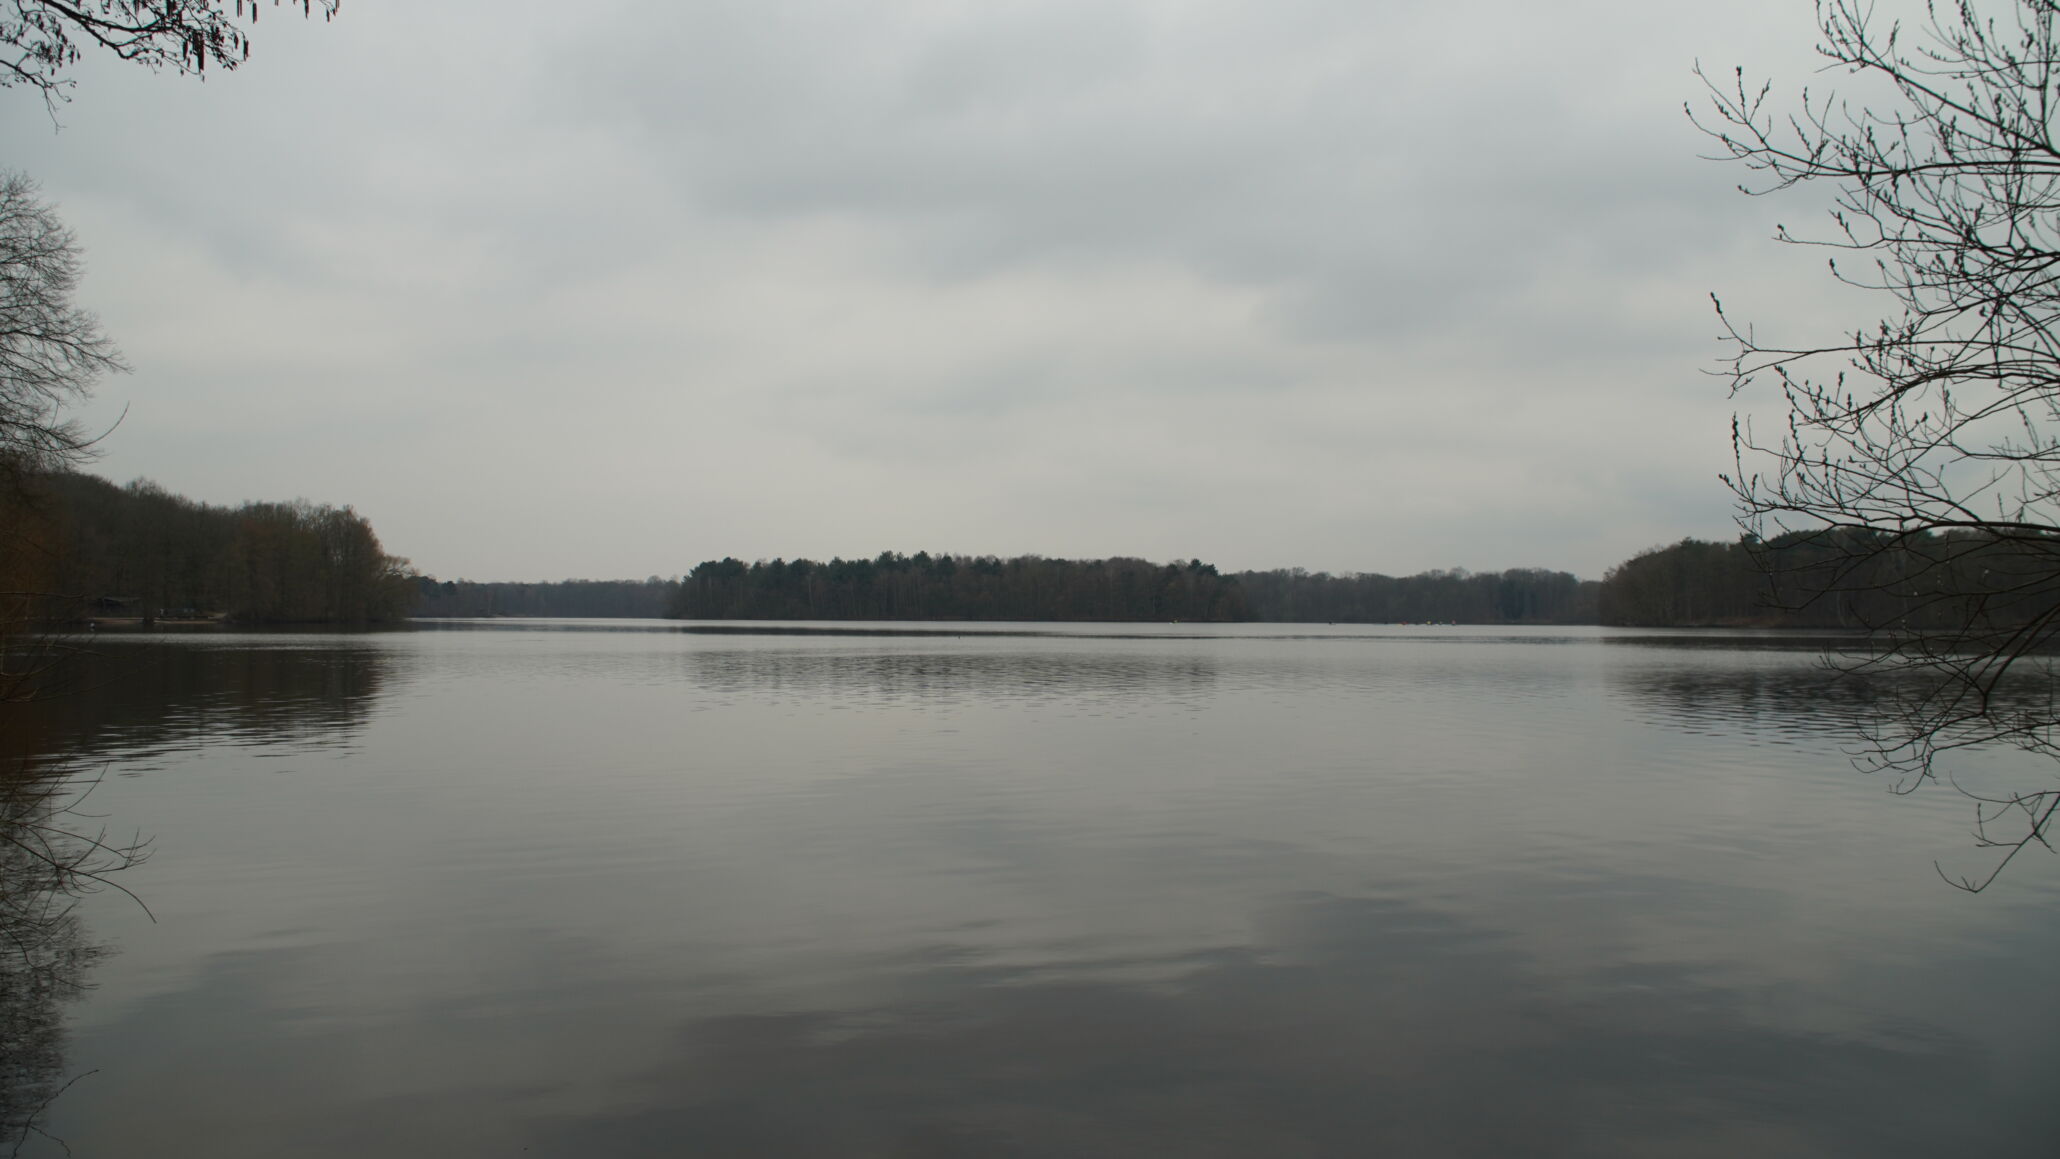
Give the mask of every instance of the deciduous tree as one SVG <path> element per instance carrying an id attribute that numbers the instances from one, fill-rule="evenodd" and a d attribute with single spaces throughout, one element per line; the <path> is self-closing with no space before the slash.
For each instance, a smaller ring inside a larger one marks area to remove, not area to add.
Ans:
<path id="1" fill-rule="evenodd" d="M 66 99 L 75 82 L 67 73 L 89 46 L 151 68 L 198 74 L 210 68 L 233 70 L 248 58 L 250 43 L 246 24 L 255 25 L 263 4 L 255 0 L 0 0 L 0 86 L 31 88 L 53 105 Z M 326 19 L 336 14 L 340 0 L 285 0 L 302 8 L 304 16 L 321 9 Z"/>
<path id="2" fill-rule="evenodd" d="M 1690 114 L 1751 177 L 1741 188 L 1755 196 L 1818 188 L 1831 196 L 1831 227 L 1821 232 L 1776 228 L 1779 241 L 1828 250 L 1831 276 L 1882 299 L 1881 315 L 1841 333 L 1793 338 L 1735 320 L 1718 305 L 1732 348 L 1728 369 L 1735 393 L 1754 407 L 1760 387 L 1775 390 L 1782 413 L 1773 430 L 1736 420 L 1737 471 L 1730 476 L 1747 534 L 1763 541 L 1813 542 L 1812 590 L 1865 589 L 1880 594 L 1866 647 L 1842 658 L 1848 667 L 1886 672 L 1904 690 L 1863 760 L 1911 787 L 1949 774 L 1967 749 L 2010 743 L 2060 761 L 2060 711 L 2054 707 L 2052 654 L 2060 639 L 2060 137 L 2060 0 L 1928 3 L 1898 19 L 1889 6 L 1858 0 L 1819 0 L 1820 52 L 1840 89 L 1803 90 L 1791 103 L 1738 74 L 1709 82 L 1707 103 Z M 2048 840 L 2060 800 L 2060 784 L 2048 782 L 1981 796 L 1978 834 L 2010 857 Z M 1966 888 L 1981 888 L 1994 874 L 1956 878 Z"/>
<path id="3" fill-rule="evenodd" d="M 102 332 L 95 316 L 72 301 L 81 270 L 77 243 L 27 177 L 0 174 L 0 468 L 18 480 L 21 473 L 72 465 L 84 458 L 91 440 L 65 410 L 85 398 L 101 375 L 122 368 L 119 353 Z"/>

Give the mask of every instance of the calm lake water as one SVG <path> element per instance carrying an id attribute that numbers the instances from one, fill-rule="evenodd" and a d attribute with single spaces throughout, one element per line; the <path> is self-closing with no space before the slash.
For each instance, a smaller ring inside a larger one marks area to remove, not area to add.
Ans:
<path id="1" fill-rule="evenodd" d="M 89 806 L 114 830 L 152 836 L 155 855 L 120 878 L 157 916 L 110 891 L 85 899 L 93 990 L 64 1006 L 66 1090 L 42 1123 L 77 1156 L 1609 1156 L 2054 1156 L 2060 1143 L 2060 861 L 2039 851 L 1978 897 L 1947 888 L 1932 867 L 1979 871 L 1968 802 L 1943 788 L 1898 798 L 1843 758 L 1860 697 L 1825 686 L 1811 647 L 1765 636 L 1455 628 L 1087 626 L 993 634 L 705 634 L 647 622 L 499 621 L 387 633 L 128 637 L 99 640 L 93 691 L 37 707 L 41 744 L 106 768 Z M 1988 773 L 2049 784 L 2053 771 L 2003 754 Z"/>

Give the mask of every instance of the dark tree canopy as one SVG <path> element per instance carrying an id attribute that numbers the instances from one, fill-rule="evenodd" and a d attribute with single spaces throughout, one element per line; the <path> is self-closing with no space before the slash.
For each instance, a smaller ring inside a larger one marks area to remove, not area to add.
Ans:
<path id="1" fill-rule="evenodd" d="M 1129 557 L 1088 560 L 884 552 L 871 560 L 705 560 L 674 586 L 669 615 L 698 619 L 843 619 L 1105 621 L 1416 623 L 1429 622 L 1490 624 L 1594 622 L 1598 584 L 1560 572 L 1530 569 L 1475 573 L 1454 569 L 1401 577 L 1367 573 L 1339 575 L 1295 569 L 1225 574 L 1198 559 L 1160 564 Z"/>
<path id="2" fill-rule="evenodd" d="M 1594 623 L 1599 585 L 1568 573 L 1520 567 L 1500 572 L 1470 572 L 1463 569 L 1437 570 L 1401 577 L 1372 573 L 1338 575 L 1294 569 L 1239 573 L 1234 577 L 1245 590 L 1256 620 L 1279 622 L 1531 624 Z"/>
<path id="3" fill-rule="evenodd" d="M 249 57 L 249 35 L 244 22 L 254 25 L 263 6 L 259 0 L 15 0 L 0 0 L 0 85 L 34 88 L 49 102 L 62 101 L 74 83 L 65 73 L 90 46 L 151 68 L 198 74 L 210 68 L 233 70 Z M 319 7 L 328 19 L 338 10 L 340 0 L 296 0 L 306 16 Z"/>
<path id="4" fill-rule="evenodd" d="M 416 600 L 409 614 L 420 617 L 664 618 L 677 596 L 679 581 L 655 576 L 640 580 L 569 580 L 544 582 L 477 582 L 468 580 L 440 581 L 427 575 L 416 580 Z"/>
<path id="5" fill-rule="evenodd" d="M 1031 556 L 1011 557 L 884 553 L 871 559 L 741 561 L 729 558 L 702 562 L 679 585 L 669 614 L 690 619 L 883 619 L 1105 621 L 1237 621 L 1251 618 L 1238 582 L 1199 560 L 1156 565 L 1139 559 L 1069 560 Z"/>
<path id="6" fill-rule="evenodd" d="M 1878 532 L 1846 531 L 1838 533 L 1792 533 L 1767 542 L 1748 539 L 1719 543 L 1689 539 L 1639 554 L 1609 570 L 1601 584 L 1600 619 L 1603 624 L 1650 627 L 1747 627 L 1866 630 L 1884 625 L 1906 633 L 1957 633 L 1974 624 L 2002 632 L 2034 625 L 2047 608 L 2018 590 L 2029 577 L 2009 569 L 2022 558 L 1996 553 L 1987 538 L 1968 532 L 1898 537 Z"/>
<path id="7" fill-rule="evenodd" d="M 32 478 L 25 494 L 0 493 L 0 522 L 24 506 L 36 514 L 15 553 L 45 563 L 37 614 L 41 619 L 78 620 L 101 618 L 223 618 L 246 623 L 374 623 L 403 619 L 416 596 L 416 578 L 405 560 L 386 554 L 368 520 L 351 509 L 307 502 L 247 503 L 232 508 L 197 503 L 141 480 L 122 487 L 89 475 L 60 472 Z"/>

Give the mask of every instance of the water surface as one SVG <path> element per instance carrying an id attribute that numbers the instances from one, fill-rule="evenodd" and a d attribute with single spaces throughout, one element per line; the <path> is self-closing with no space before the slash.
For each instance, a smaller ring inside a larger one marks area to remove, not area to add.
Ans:
<path id="1" fill-rule="evenodd" d="M 80 1156 L 615 1156 L 2052 1155 L 2059 1132 L 2059 868 L 2041 854 L 1978 897 L 1942 885 L 1931 862 L 1978 870 L 1966 802 L 1946 789 L 1897 798 L 1841 756 L 1866 695 L 1824 684 L 1811 643 L 1750 634 L 1279 626 L 938 626 L 814 635 L 691 631 L 657 623 L 497 621 L 358 635 L 201 635 L 101 640 L 94 691 L 41 710 L 39 743 L 105 767 L 93 810 L 155 839 L 153 859 L 123 876 L 158 918 L 110 893 L 87 899 L 95 990 L 69 1006 L 65 1066 L 84 1077 L 51 1106 L 43 1125 Z M 1990 776 L 2052 779 L 2006 754 L 1985 758 Z"/>

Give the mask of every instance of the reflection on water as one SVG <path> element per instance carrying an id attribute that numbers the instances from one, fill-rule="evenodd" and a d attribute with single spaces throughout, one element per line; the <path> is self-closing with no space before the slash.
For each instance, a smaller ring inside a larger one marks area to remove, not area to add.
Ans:
<path id="1" fill-rule="evenodd" d="M 96 951 L 85 944 L 75 920 L 66 919 L 27 930 L 0 929 L 0 947 L 6 951 L 0 962 L 0 1143 L 12 1151 L 43 1135 L 45 1113 L 71 1080 L 64 1058 L 63 1004 L 82 992 L 84 973 Z M 13 925 L 12 914 L 0 918 L 0 925 Z M 0 876 L 10 872 L 0 866 Z"/>
<path id="2" fill-rule="evenodd" d="M 109 637 L 69 658 L 49 696 L 30 705 L 0 706 L 7 727 L 0 731 L 0 755 L 93 752 L 139 756 L 195 744 L 299 743 L 333 744 L 345 741 L 378 695 L 390 656 L 382 649 L 366 645 L 371 636 L 332 636 L 313 646 L 306 637 L 281 635 L 153 641 L 150 637 Z"/>
<path id="3" fill-rule="evenodd" d="M 148 839 L 135 831 L 126 836 L 90 799 L 115 760 L 124 776 L 153 768 L 152 758 L 201 746 L 287 744 L 318 749 L 343 744 L 380 687 L 380 653 L 369 649 L 262 645 L 152 647 L 145 641 L 117 637 L 75 650 L 47 673 L 44 694 L 35 701 L 0 703 L 0 1142 L 13 1152 L 34 1142 L 62 1149 L 62 1136 L 43 1133 L 43 1118 L 60 1093 L 90 1075 L 66 1065 L 61 1011 L 88 990 L 90 968 L 106 951 L 91 940 L 77 909 L 83 896 L 108 889 L 125 897 L 119 876 L 141 861 Z"/>
<path id="4" fill-rule="evenodd" d="M 1811 651 L 1764 638 L 1539 631 L 1247 629 L 1003 635 L 765 636 L 498 624 L 376 636 L 214 638 L 129 647 L 165 675 L 75 715 L 62 736 L 111 762 L 105 810 L 157 836 L 158 855 L 136 877 L 162 923 L 96 904 L 95 932 L 121 945 L 75 1013 L 71 1066 L 99 1070 L 54 1107 L 51 1127 L 81 1155 L 780 1155 L 2049 1155 L 2055 1122 L 2054 881 L 2026 874 L 1973 901 L 1937 883 L 1929 859 L 1961 839 L 1949 802 L 1893 798 L 1849 773 L 1838 748 L 1869 694 L 1823 686 Z"/>
<path id="5" fill-rule="evenodd" d="M 1750 662 L 1725 665 L 1659 664 L 1620 667 L 1612 672 L 1612 690 L 1628 702 L 1639 706 L 1653 723 L 1700 731 L 1732 732 L 1748 730 L 1760 735 L 1805 733 L 1836 737 L 1854 737 L 1881 696 L 1877 681 L 1857 676 L 1838 676 L 1819 664 L 1813 662 Z"/>
<path id="6" fill-rule="evenodd" d="M 1214 658 L 1185 655 L 1126 655 L 1052 651 L 877 653 L 696 649 L 679 653 L 680 675 L 693 686 L 718 694 L 852 698 L 884 704 L 900 702 L 935 703 L 1100 698 L 1125 699 L 1193 696 L 1208 691 L 1218 681 L 1219 667 Z"/>
<path id="7" fill-rule="evenodd" d="M 52 1139 L 42 1131 L 45 1112 L 72 1079 L 65 1065 L 62 1005 L 84 993 L 86 973 L 103 949 L 88 942 L 76 911 L 76 900 L 141 859 L 141 844 L 97 834 L 92 819 L 82 813 L 82 797 L 91 787 L 89 775 L 67 765 L 18 760 L 0 766 L 0 1145 L 15 1151 L 32 1138 Z"/>

